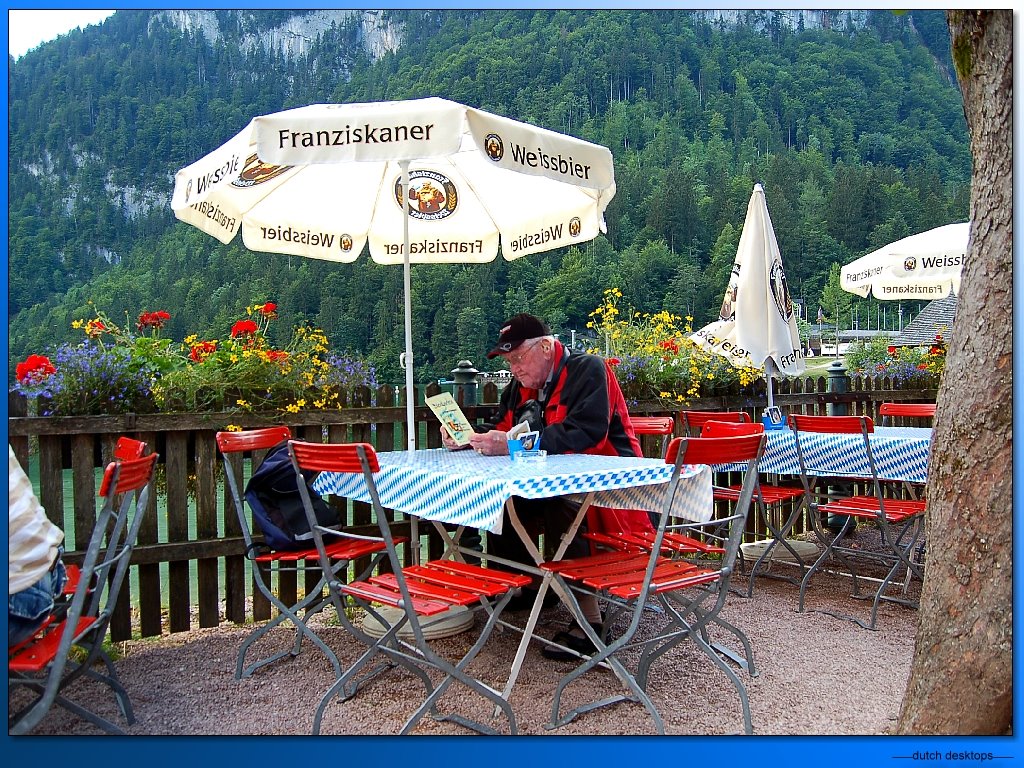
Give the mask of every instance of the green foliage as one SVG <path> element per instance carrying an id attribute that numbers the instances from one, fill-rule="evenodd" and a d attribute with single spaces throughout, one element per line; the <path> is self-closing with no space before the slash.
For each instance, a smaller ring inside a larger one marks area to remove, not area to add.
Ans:
<path id="1" fill-rule="evenodd" d="M 618 285 L 642 311 L 691 315 L 697 328 L 717 312 L 753 182 L 763 182 L 791 288 L 809 306 L 835 310 L 823 296 L 832 265 L 846 263 L 892 236 L 967 218 L 971 159 L 960 96 L 949 74 L 949 44 L 942 11 L 870 13 L 867 27 L 856 27 L 834 12 L 829 30 L 790 30 L 774 12 L 740 12 L 738 26 L 710 23 L 698 12 L 629 10 L 385 10 L 377 21 L 394 24 L 404 44 L 377 59 L 364 50 L 360 14 L 328 31 L 301 56 L 290 58 L 241 41 L 244 34 L 268 40 L 267 30 L 301 11 L 216 11 L 221 33 L 216 40 L 174 27 L 160 11 L 120 10 L 104 24 L 47 44 L 9 65 L 9 336 L 12 361 L 62 341 L 78 343 L 68 328 L 92 299 L 115 316 L 158 305 L 172 311 L 164 336 L 179 342 L 189 333 L 216 338 L 248 305 L 271 297 L 284 309 L 268 341 L 288 345 L 286 329 L 308 323 L 325 331 L 335 350 L 369 357 L 385 382 L 402 382 L 397 356 L 404 349 L 401 270 L 361 260 L 348 266 L 247 251 L 239 239 L 225 246 L 171 217 L 167 203 L 173 173 L 238 133 L 252 116 L 309 103 L 443 96 L 607 145 L 615 156 L 617 193 L 607 212 L 607 235 L 578 248 L 488 265 L 413 269 L 414 359 L 419 380 L 446 376 L 460 358 L 484 365 L 481 355 L 512 308 L 539 312 L 563 335 L 583 328 L 603 290 Z"/>

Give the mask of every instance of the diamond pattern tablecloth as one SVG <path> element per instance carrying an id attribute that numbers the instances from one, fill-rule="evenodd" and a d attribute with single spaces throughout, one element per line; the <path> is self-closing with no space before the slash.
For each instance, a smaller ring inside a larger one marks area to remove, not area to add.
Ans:
<path id="1" fill-rule="evenodd" d="M 921 483 L 926 482 L 932 432 L 931 428 L 887 427 L 876 427 L 869 439 L 879 478 Z M 801 441 L 809 473 L 817 475 L 861 477 L 870 475 L 861 434 L 801 433 Z M 800 470 L 794 433 L 788 429 L 767 430 L 767 446 L 759 465 L 759 472 L 798 475 Z M 738 468 L 730 466 L 715 468 L 733 470 Z"/>
<path id="2" fill-rule="evenodd" d="M 535 498 L 570 496 L 578 498 L 595 491 L 594 503 L 605 506 L 659 511 L 673 468 L 662 460 L 582 455 L 548 455 L 543 463 L 517 463 L 507 456 L 485 457 L 470 451 L 451 452 L 443 449 L 378 453 L 381 469 L 375 478 L 383 507 L 426 519 L 501 533 L 504 503 L 512 496 Z M 705 465 L 685 466 L 672 513 L 688 519 L 707 520 L 713 512 L 710 472 Z M 313 485 L 320 495 L 331 494 L 368 502 L 369 495 L 361 474 L 321 473 Z"/>

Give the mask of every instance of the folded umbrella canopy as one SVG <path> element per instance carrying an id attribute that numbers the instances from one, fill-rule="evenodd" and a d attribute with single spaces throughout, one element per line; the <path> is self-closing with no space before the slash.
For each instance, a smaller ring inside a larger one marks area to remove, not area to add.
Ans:
<path id="1" fill-rule="evenodd" d="M 842 267 L 840 275 L 840 288 L 863 297 L 873 296 L 882 300 L 929 300 L 941 298 L 959 292 L 961 272 L 966 260 L 970 231 L 970 222 L 942 226 L 898 240 L 872 252 Z"/>
<path id="2" fill-rule="evenodd" d="M 796 319 L 777 241 L 768 211 L 763 186 L 755 184 L 748 208 L 719 319 L 698 330 L 690 338 L 702 348 L 724 356 L 736 367 L 765 367 L 768 386 L 768 406 L 773 409 L 772 369 L 795 376 L 806 369 Z"/>
<path id="3" fill-rule="evenodd" d="M 177 174 L 171 207 L 178 218 L 227 243 L 241 230 L 244 244 L 252 250 L 344 262 L 354 262 L 368 242 L 371 259 L 381 264 L 404 264 L 405 354 L 408 448 L 415 449 L 410 267 L 412 263 L 483 263 L 495 259 L 499 249 L 507 260 L 588 241 L 606 230 L 604 212 L 615 193 L 612 155 L 607 148 L 440 98 L 403 101 L 312 105 L 254 118 L 241 133 Z"/>

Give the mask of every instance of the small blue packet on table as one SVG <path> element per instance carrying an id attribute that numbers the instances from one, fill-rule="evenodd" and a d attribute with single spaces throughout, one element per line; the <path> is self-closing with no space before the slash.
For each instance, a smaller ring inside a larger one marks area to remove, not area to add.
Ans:
<path id="1" fill-rule="evenodd" d="M 774 430 L 785 429 L 787 426 L 786 421 L 782 414 L 781 410 L 776 406 L 772 406 L 764 410 L 762 418 L 762 422 L 766 430 Z"/>

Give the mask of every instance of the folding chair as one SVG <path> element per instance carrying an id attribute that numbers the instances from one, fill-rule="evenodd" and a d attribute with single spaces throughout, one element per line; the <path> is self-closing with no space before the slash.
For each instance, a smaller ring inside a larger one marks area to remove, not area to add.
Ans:
<path id="1" fill-rule="evenodd" d="M 914 426 L 926 422 L 930 426 L 936 411 L 936 403 L 903 403 L 885 402 L 880 405 L 878 414 L 882 419 L 883 426 L 894 426 L 898 425 Z M 913 499 L 919 499 L 924 498 L 924 484 L 903 481 L 901 485 L 909 497 Z M 915 552 L 915 558 L 918 563 L 924 563 L 926 543 L 923 534 Z M 908 588 L 911 574 L 908 570 L 907 579 L 904 589 Z"/>
<path id="2" fill-rule="evenodd" d="M 741 545 L 740 556 L 741 566 L 746 564 L 746 549 L 757 555 L 749 573 L 746 597 L 752 597 L 755 577 L 760 576 L 782 580 L 799 585 L 809 565 L 788 537 L 795 526 L 805 505 L 805 493 L 802 487 L 767 484 L 762 484 L 759 478 L 755 490 L 756 507 L 767 535 L 766 539 Z M 705 422 L 701 430 L 701 437 L 720 437 L 764 433 L 764 424 L 747 422 L 723 422 L 711 420 Z M 735 503 L 739 498 L 742 484 L 733 484 L 728 486 L 714 486 L 714 496 L 715 500 Z M 801 578 L 793 578 L 784 574 L 769 572 L 768 567 L 776 561 L 799 566 Z M 776 551 L 780 545 L 787 552 L 780 558 Z M 787 504 L 790 508 L 788 514 L 783 510 Z"/>
<path id="3" fill-rule="evenodd" d="M 288 426 L 276 426 L 239 432 L 217 432 L 216 440 L 223 459 L 227 481 L 245 544 L 245 555 L 252 563 L 253 580 L 258 590 L 278 611 L 275 617 L 254 629 L 244 640 L 239 650 L 236 665 L 235 679 L 247 678 L 256 670 L 283 658 L 295 658 L 300 652 L 303 637 L 307 637 L 325 654 L 339 677 L 343 671 L 335 654 L 308 624 L 309 618 L 330 605 L 330 598 L 324 595 L 324 590 L 332 580 L 343 580 L 350 563 L 359 558 L 376 555 L 360 577 L 371 571 L 384 556 L 385 548 L 381 542 L 338 538 L 327 547 L 328 570 L 323 570 L 319 550 L 314 546 L 298 550 L 274 550 L 255 537 L 243 504 L 240 483 L 243 456 L 247 453 L 268 450 L 292 438 Z M 271 630 L 288 621 L 295 629 L 294 643 L 290 646 L 246 665 L 246 657 L 251 647 Z M 275 579 L 280 582 L 282 574 L 319 572 L 319 579 L 301 598 L 287 599 L 274 586 Z"/>
<path id="4" fill-rule="evenodd" d="M 695 437 L 699 436 L 704 424 L 709 420 L 738 423 L 748 423 L 752 420 L 747 413 L 739 411 L 705 411 L 683 410 L 679 412 L 680 423 L 684 435 Z"/>
<path id="5" fill-rule="evenodd" d="M 384 656 L 389 667 L 399 663 L 422 680 L 427 696 L 402 727 L 401 734 L 409 733 L 428 711 L 436 720 L 449 720 L 481 733 L 496 733 L 492 727 L 457 714 L 440 715 L 435 704 L 451 683 L 457 681 L 492 703 L 506 715 L 511 735 L 517 734 L 515 715 L 500 692 L 470 674 L 467 668 L 486 643 L 510 597 L 532 581 L 528 576 L 493 570 L 481 566 L 449 560 L 437 560 L 405 567 L 399 557 L 386 510 L 381 506 L 375 476 L 381 469 L 374 448 L 367 443 L 339 444 L 311 443 L 292 440 L 288 446 L 297 475 L 305 471 L 348 473 L 361 473 L 369 493 L 381 536 L 373 542 L 385 545 L 393 572 L 347 583 L 332 579 L 329 591 L 343 626 L 368 648 L 323 696 L 314 715 L 313 734 L 319 733 L 325 707 L 337 696 L 346 701 L 382 669 L 378 668 L 359 679 L 364 667 L 378 656 Z M 425 633 L 432 617 L 441 617 L 455 605 L 486 612 L 487 618 L 478 638 L 455 664 L 433 650 Z M 354 536 L 317 525 L 307 487 L 300 482 L 300 491 L 322 563 L 327 563 L 326 535 Z M 348 618 L 345 599 L 349 598 L 386 629 L 379 638 L 370 636 Z M 404 610 L 398 621 L 385 619 L 375 606 L 380 604 Z M 435 686 L 427 671 L 433 670 L 445 675 Z M 399 632 L 407 625 L 411 630 L 411 642 Z"/>
<path id="6" fill-rule="evenodd" d="M 130 699 L 102 645 L 129 566 L 131 555 L 148 502 L 157 454 L 144 457 L 112 462 L 106 466 L 99 493 L 103 500 L 81 565 L 76 572 L 75 585 L 69 601 L 59 606 L 35 635 L 9 650 L 9 692 L 18 687 L 32 691 L 34 699 L 9 716 L 9 733 L 26 734 L 36 726 L 55 703 L 111 734 L 123 734 L 123 729 L 66 696 L 67 687 L 75 680 L 83 676 L 105 683 L 113 692 L 127 724 L 133 724 L 135 719 Z"/>
<path id="7" fill-rule="evenodd" d="M 542 564 L 569 594 L 570 609 L 597 651 L 559 681 L 552 704 L 551 729 L 564 725 L 582 713 L 623 701 L 639 702 L 647 709 L 659 734 L 664 732 L 664 723 L 647 690 L 652 663 L 686 639 L 692 640 L 731 681 L 740 699 L 745 733 L 753 733 L 749 702 L 744 685 L 725 658 L 737 659 L 709 638 L 709 630 L 722 627 L 741 641 L 749 661 L 748 672 L 754 674 L 752 648 L 743 632 L 720 617 L 724 605 L 757 478 L 757 463 L 764 450 L 764 434 L 721 438 L 677 438 L 672 441 L 666 458 L 675 466 L 652 544 L 648 551 L 614 552 Z M 717 525 L 728 524 L 728 532 L 721 557 L 694 562 L 668 556 L 663 546 L 667 530 L 693 532 L 707 524 L 695 523 L 668 523 L 684 464 L 720 464 L 745 463 L 746 469 L 742 493 L 729 519 L 713 521 Z M 560 716 L 562 694 L 568 685 L 600 664 L 607 664 L 629 692 L 582 704 Z M 607 617 L 599 633 L 584 619 L 575 595 L 594 592 L 608 603 Z M 637 636 L 641 619 L 649 599 L 656 599 L 664 613 L 665 622 L 652 637 Z M 622 616 L 629 616 L 628 627 L 614 640 L 607 638 L 608 627 Z M 626 666 L 640 652 L 633 672 Z"/>
<path id="8" fill-rule="evenodd" d="M 824 549 L 801 581 L 798 610 L 803 611 L 806 591 L 811 578 L 828 560 L 837 559 L 852 578 L 854 597 L 872 599 L 870 624 L 858 618 L 822 611 L 855 622 L 868 629 L 875 629 L 879 604 L 883 602 L 893 602 L 917 608 L 917 601 L 885 594 L 900 570 L 907 569 L 907 582 L 912 575 L 923 581 L 923 567 L 910 555 L 923 530 L 925 506 L 924 500 L 888 498 L 882 483 L 893 478 L 879 477 L 868 436 L 874 431 L 873 420 L 864 416 L 810 416 L 792 414 L 789 422 L 795 434 L 800 470 L 814 529 Z M 871 492 L 832 498 L 816 488 L 819 473 L 807 447 L 811 433 L 824 434 L 859 434 L 862 439 L 855 447 L 842 449 L 857 452 L 870 473 L 861 480 Z M 879 550 L 857 547 L 845 543 L 857 519 L 875 523 L 879 533 Z M 860 594 L 861 577 L 853 565 L 858 560 L 880 564 L 887 569 L 873 596 Z M 828 537 L 823 530 L 822 515 L 840 515 L 844 523 L 834 537 Z"/>

